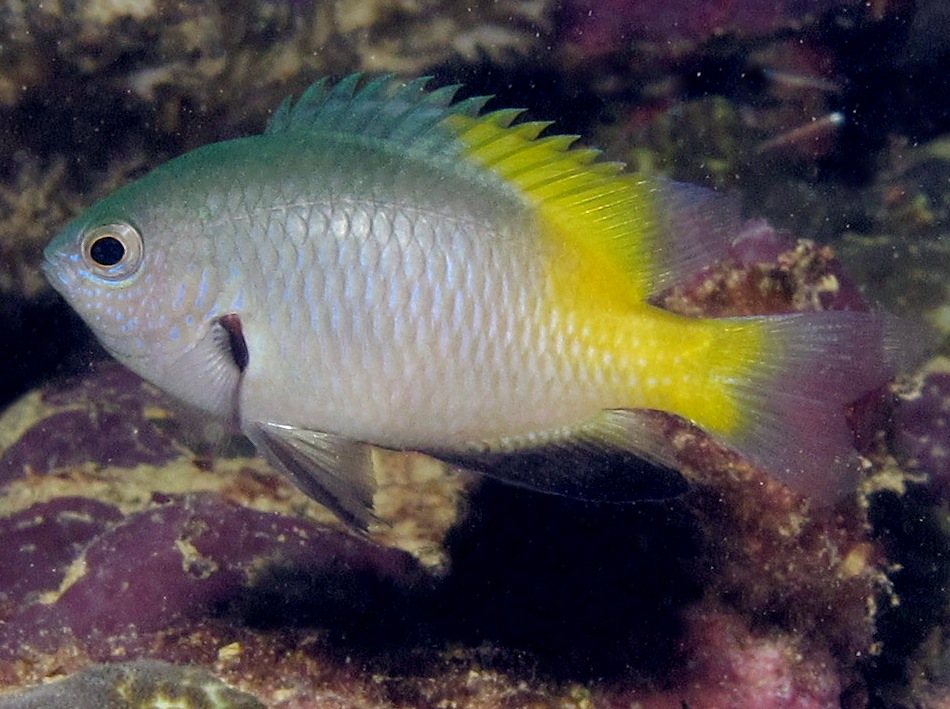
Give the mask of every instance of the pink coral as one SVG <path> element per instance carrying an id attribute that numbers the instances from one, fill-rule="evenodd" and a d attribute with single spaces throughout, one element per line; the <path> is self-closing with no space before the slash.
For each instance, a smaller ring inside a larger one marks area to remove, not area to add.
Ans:
<path id="1" fill-rule="evenodd" d="M 745 620 L 727 611 L 707 608 L 702 610 L 695 609 L 689 613 L 682 646 L 687 658 L 678 688 L 639 699 L 643 709 L 680 709 L 685 706 L 695 709 L 821 709 L 840 706 L 841 684 L 832 659 L 824 649 L 804 647 L 800 639 L 781 633 L 760 634 L 753 631 Z"/>

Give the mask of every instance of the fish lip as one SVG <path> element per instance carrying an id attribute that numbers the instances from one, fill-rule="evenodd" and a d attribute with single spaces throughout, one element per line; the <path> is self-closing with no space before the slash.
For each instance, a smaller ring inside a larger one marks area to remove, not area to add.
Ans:
<path id="1" fill-rule="evenodd" d="M 45 255 L 44 260 L 38 265 L 41 271 L 49 282 L 54 285 L 56 280 L 59 280 L 59 276 L 54 267 L 56 265 L 51 262 L 49 255 Z"/>
<path id="2" fill-rule="evenodd" d="M 66 260 L 47 249 L 44 252 L 44 260 L 38 265 L 47 280 L 54 289 L 62 293 L 67 289 L 71 281 L 66 270 L 62 267 Z"/>

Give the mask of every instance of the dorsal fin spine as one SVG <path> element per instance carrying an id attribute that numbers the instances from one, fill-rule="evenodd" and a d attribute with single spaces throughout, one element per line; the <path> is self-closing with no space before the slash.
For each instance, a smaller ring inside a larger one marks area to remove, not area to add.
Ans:
<path id="1" fill-rule="evenodd" d="M 323 100 L 328 92 L 326 88 L 328 81 L 328 77 L 324 77 L 319 80 L 307 88 L 298 100 L 297 105 L 309 105 Z M 319 99 L 317 98 L 319 94 Z"/>
<path id="2" fill-rule="evenodd" d="M 578 166 L 568 172 L 549 177 L 546 183 L 539 180 L 537 184 L 530 187 L 538 199 L 543 201 L 548 200 L 562 199 L 591 192 L 595 195 L 613 194 L 625 191 L 628 186 L 613 184 L 605 184 L 599 181 L 595 185 L 590 185 L 590 170 L 582 166 Z M 614 177 L 614 173 L 609 173 L 602 176 L 606 178 Z M 548 171 L 552 172 L 557 168 L 553 165 Z"/>
<path id="3" fill-rule="evenodd" d="M 385 90 L 392 80 L 391 76 L 385 75 L 370 81 L 360 89 L 359 94 L 362 100 L 362 114 L 354 114 L 350 126 L 350 130 L 358 131 L 362 130 L 370 131 L 375 121 L 380 120 L 380 116 L 385 116 L 385 107 L 387 103 L 384 99 Z M 352 106 L 355 93 L 351 93 L 349 100 Z"/>
<path id="4" fill-rule="evenodd" d="M 516 146 L 513 150 L 508 144 L 506 153 L 497 157 L 491 164 L 493 168 L 505 174 L 509 179 L 517 175 L 523 174 L 527 171 L 529 166 L 544 164 L 547 150 L 536 146 L 532 142 L 520 148 Z"/>
<path id="5" fill-rule="evenodd" d="M 578 187 L 577 182 L 582 182 L 586 177 L 578 167 L 568 173 L 556 172 L 555 166 L 544 166 L 539 169 L 538 177 L 530 182 L 524 180 L 525 188 L 531 190 L 536 196 L 538 200 L 543 201 L 586 188 L 584 184 Z"/>
<path id="6" fill-rule="evenodd" d="M 281 126 L 286 124 L 291 111 L 292 101 L 288 96 L 277 107 L 272 115 L 264 132 L 266 134 L 273 133 Z"/>
<path id="7" fill-rule="evenodd" d="M 512 147 L 513 135 L 492 139 L 479 146 L 480 156 L 483 161 L 483 167 L 493 169 L 510 177 L 511 169 L 507 166 L 513 162 L 523 162 L 533 158 L 532 166 L 543 162 L 543 155 L 539 155 L 534 149 L 533 142 L 529 142 L 523 147 Z M 531 141 L 546 126 L 535 124 L 522 124 L 528 127 L 518 132 L 524 140 Z M 520 166 L 516 170 L 520 171 L 524 168 Z M 508 129 L 513 131 L 518 129 Z"/>
<path id="8" fill-rule="evenodd" d="M 348 136 L 355 140 L 384 141 L 411 152 L 439 156 L 450 162 L 458 149 L 456 137 L 448 131 L 440 130 L 439 125 L 446 117 L 457 116 L 476 117 L 489 97 L 477 96 L 451 103 L 459 85 L 446 86 L 430 92 L 424 90 L 430 78 L 422 77 L 399 85 L 394 75 L 388 74 L 369 80 L 360 88 L 363 74 L 351 74 L 331 86 L 326 79 L 321 79 L 309 87 L 296 102 L 285 100 L 274 113 L 265 131 L 267 135 L 296 132 Z"/>
<path id="9" fill-rule="evenodd" d="M 481 112 L 485 105 L 491 98 L 491 96 L 482 95 L 471 97 L 458 101 L 452 105 L 453 110 L 453 114 L 463 115 L 471 117 L 475 117 Z"/>
<path id="10" fill-rule="evenodd" d="M 523 112 L 519 109 L 501 109 L 481 115 L 458 133 L 457 138 L 463 141 L 470 152 L 474 152 L 497 141 L 505 141 L 507 137 L 506 131 L 512 120 Z"/>

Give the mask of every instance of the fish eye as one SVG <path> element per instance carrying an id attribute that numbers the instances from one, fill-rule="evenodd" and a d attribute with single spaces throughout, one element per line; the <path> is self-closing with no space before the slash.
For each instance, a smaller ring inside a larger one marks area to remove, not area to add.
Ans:
<path id="1" fill-rule="evenodd" d="M 137 271 L 143 260 L 143 244 L 141 236 L 135 228 L 125 223 L 114 223 L 99 226 L 89 230 L 83 235 L 81 246 L 83 259 L 87 267 L 96 275 L 107 280 L 116 281 L 126 279 Z"/>

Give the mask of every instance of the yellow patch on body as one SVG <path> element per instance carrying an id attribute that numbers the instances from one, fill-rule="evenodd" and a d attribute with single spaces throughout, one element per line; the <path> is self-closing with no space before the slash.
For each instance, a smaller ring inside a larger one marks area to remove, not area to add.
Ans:
<path id="1" fill-rule="evenodd" d="M 687 318 L 659 309 L 645 302 L 656 279 L 654 251 L 660 238 L 653 195 L 647 182 L 622 172 L 619 163 L 595 162 L 597 150 L 570 149 L 574 136 L 537 137 L 548 123 L 509 125 L 519 112 L 505 110 L 476 117 L 452 115 L 444 123 L 464 145 L 463 158 L 501 177 L 535 210 L 539 225 L 539 250 L 547 275 L 547 295 L 552 320 L 561 331 L 552 333 L 553 340 L 563 343 L 557 355 L 568 359 L 567 365 L 586 379 L 610 388 L 611 408 L 648 408 L 676 413 L 717 434 L 733 434 L 743 423 L 740 405 L 727 394 L 732 384 L 746 375 L 744 370 L 763 346 L 760 329 L 751 321 L 744 326 L 728 321 Z"/>
<path id="2" fill-rule="evenodd" d="M 570 316 L 557 321 L 572 320 L 580 325 L 570 328 L 579 345 L 567 349 L 562 355 L 578 357 L 573 367 L 613 387 L 609 395 L 616 397 L 610 408 L 655 409 L 677 414 L 720 436 L 732 435 L 744 425 L 744 411 L 739 402 L 729 396 L 733 384 L 747 375 L 746 365 L 763 346 L 760 328 L 750 322 L 748 326 L 738 327 L 727 321 L 686 318 L 646 304 L 640 304 L 624 312 L 606 312 L 591 308 L 567 307 Z"/>

